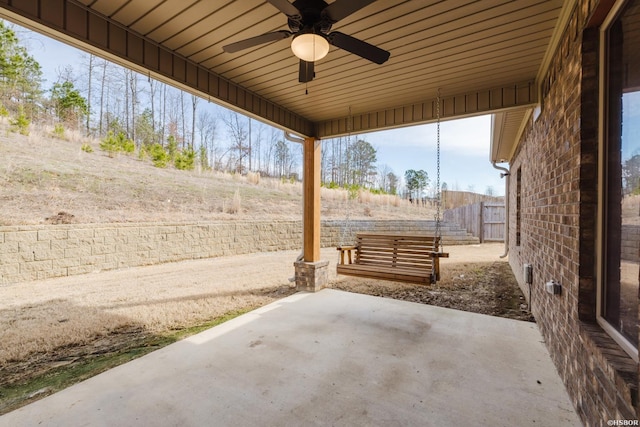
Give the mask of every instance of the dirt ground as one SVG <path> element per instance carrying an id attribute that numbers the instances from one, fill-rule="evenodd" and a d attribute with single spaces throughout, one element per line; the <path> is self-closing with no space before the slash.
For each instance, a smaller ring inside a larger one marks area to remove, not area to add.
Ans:
<path id="1" fill-rule="evenodd" d="M 525 321 L 534 321 L 533 316 L 528 312 L 525 298 L 517 284 L 507 260 L 499 258 L 504 252 L 504 244 L 484 244 L 482 245 L 456 246 L 447 247 L 445 251 L 451 253 L 451 258 L 441 258 L 441 280 L 435 284 L 427 286 L 350 277 L 336 282 L 333 287 L 343 290 L 461 310 Z"/>
<path id="2" fill-rule="evenodd" d="M 22 385 L 55 375 L 60 370 L 77 368 L 101 356 L 118 354 L 145 347 L 147 352 L 172 341 L 161 338 L 233 313 L 241 313 L 264 305 L 295 292 L 289 279 L 293 274 L 293 262 L 298 254 L 294 251 L 253 254 L 142 267 L 4 286 L 0 289 L 0 414 L 69 385 L 38 385 L 21 390 Z M 520 320 L 533 321 L 506 260 L 499 258 L 505 247 L 501 244 L 445 247 L 450 257 L 441 260 L 442 280 L 431 287 L 336 276 L 335 265 L 338 255 L 334 248 L 323 249 L 321 258 L 330 260 L 330 281 L 333 288 L 475 312 Z M 73 374 L 70 384 L 110 367 L 106 366 L 90 373 Z"/>

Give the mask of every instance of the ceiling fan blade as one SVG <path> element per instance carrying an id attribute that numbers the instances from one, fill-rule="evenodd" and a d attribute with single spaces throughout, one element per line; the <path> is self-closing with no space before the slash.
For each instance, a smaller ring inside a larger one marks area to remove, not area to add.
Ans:
<path id="1" fill-rule="evenodd" d="M 308 62 L 300 59 L 299 72 L 299 83 L 306 83 L 312 81 L 315 76 L 314 67 L 314 62 Z"/>
<path id="2" fill-rule="evenodd" d="M 290 18 L 296 21 L 300 21 L 302 18 L 299 10 L 292 4 L 287 0 L 268 0 L 268 2 Z"/>
<path id="3" fill-rule="evenodd" d="M 223 46 L 223 50 L 228 53 L 233 53 L 262 44 L 276 41 L 284 39 L 290 37 L 292 33 L 285 30 L 280 31 L 268 33 L 253 37 Z"/>
<path id="4" fill-rule="evenodd" d="M 346 17 L 372 3 L 377 0 L 337 0 L 326 7 L 322 12 L 322 16 L 329 19 L 333 23 L 334 23 Z"/>
<path id="5" fill-rule="evenodd" d="M 370 44 L 340 32 L 332 32 L 328 37 L 330 43 L 335 46 L 342 49 L 378 64 L 382 64 L 388 60 L 390 56 L 389 52 Z"/>

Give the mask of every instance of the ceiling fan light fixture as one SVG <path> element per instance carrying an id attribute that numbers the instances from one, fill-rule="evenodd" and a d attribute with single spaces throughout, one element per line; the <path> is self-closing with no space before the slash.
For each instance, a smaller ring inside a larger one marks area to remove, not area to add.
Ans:
<path id="1" fill-rule="evenodd" d="M 291 44 L 291 48 L 295 56 L 304 61 L 309 62 L 314 62 L 323 58 L 328 54 L 330 47 L 329 43 L 326 38 L 320 35 L 312 33 L 303 33 L 295 36 Z"/>

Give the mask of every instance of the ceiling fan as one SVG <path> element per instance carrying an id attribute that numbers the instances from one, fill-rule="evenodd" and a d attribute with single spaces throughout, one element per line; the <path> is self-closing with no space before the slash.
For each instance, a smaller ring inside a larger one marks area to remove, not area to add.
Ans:
<path id="1" fill-rule="evenodd" d="M 287 0 L 267 0 L 271 4 L 287 16 L 290 31 L 284 30 L 267 33 L 230 44 L 223 47 L 224 52 L 233 53 L 262 44 L 277 41 L 293 36 L 291 47 L 294 54 L 300 59 L 299 72 L 299 82 L 305 83 L 311 81 L 315 77 L 314 68 L 314 62 L 326 56 L 329 50 L 330 44 L 378 64 L 386 62 L 390 56 L 389 52 L 346 34 L 336 31 L 330 32 L 332 25 L 346 17 L 372 3 L 377 0 L 337 0 L 329 5 L 323 0 L 297 0 L 291 3 Z"/>

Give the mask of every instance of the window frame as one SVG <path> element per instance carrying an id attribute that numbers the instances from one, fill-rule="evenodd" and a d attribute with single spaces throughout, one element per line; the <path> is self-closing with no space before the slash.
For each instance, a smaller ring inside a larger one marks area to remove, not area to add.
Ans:
<path id="1" fill-rule="evenodd" d="M 598 102 L 599 107 L 598 116 L 598 197 L 597 240 L 597 270 L 596 319 L 599 326 L 637 363 L 639 362 L 639 349 L 625 337 L 602 316 L 604 303 L 606 244 L 605 238 L 606 202 L 605 197 L 607 174 L 606 166 L 607 156 L 606 144 L 608 132 L 608 107 L 609 103 L 608 96 L 608 31 L 626 4 L 628 0 L 617 0 L 611 9 L 600 27 L 599 35 Z"/>

